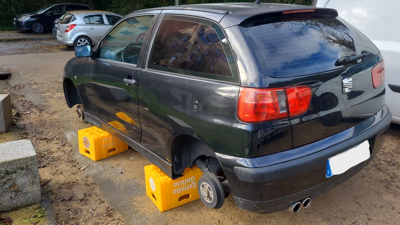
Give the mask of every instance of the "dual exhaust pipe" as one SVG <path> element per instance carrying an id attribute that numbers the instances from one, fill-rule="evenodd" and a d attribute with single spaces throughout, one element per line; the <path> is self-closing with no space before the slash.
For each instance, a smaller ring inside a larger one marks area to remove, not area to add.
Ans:
<path id="1" fill-rule="evenodd" d="M 292 203 L 289 207 L 289 211 L 293 213 L 296 213 L 300 211 L 302 207 L 303 209 L 308 208 L 311 204 L 311 198 L 308 198 L 304 199 L 300 201 Z"/>

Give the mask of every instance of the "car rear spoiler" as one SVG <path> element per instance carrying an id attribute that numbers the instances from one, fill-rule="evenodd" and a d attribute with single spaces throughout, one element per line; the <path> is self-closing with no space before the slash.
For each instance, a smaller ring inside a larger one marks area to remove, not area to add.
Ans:
<path id="1" fill-rule="evenodd" d="M 326 19 L 338 17 L 338 13 L 335 9 L 325 8 L 318 8 L 314 7 L 306 6 L 301 7 L 288 5 L 287 7 L 276 7 L 272 8 L 263 7 L 256 8 L 252 10 L 246 10 L 239 12 L 228 14 L 221 20 L 220 24 L 225 28 L 236 25 L 247 26 L 250 24 L 254 24 L 255 21 L 262 24 L 275 22 L 295 20 L 308 19 Z M 265 4 L 260 4 L 262 6 Z"/>

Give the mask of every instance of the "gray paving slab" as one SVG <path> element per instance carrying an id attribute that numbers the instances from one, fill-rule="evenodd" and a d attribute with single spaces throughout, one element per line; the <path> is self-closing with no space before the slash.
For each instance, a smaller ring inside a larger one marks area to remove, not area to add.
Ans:
<path id="1" fill-rule="evenodd" d="M 15 209 L 37 203 L 41 202 L 40 178 L 38 168 L 38 164 L 34 148 L 30 140 L 20 140 L 18 141 L 8 142 L 0 144 L 0 212 Z"/>

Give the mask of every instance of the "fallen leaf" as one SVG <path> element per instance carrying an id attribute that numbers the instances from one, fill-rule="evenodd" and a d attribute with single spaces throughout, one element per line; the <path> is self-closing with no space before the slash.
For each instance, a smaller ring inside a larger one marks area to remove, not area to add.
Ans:
<path id="1" fill-rule="evenodd" d="M 43 186 L 47 184 L 52 180 L 50 179 L 51 180 L 47 179 L 42 179 L 42 181 L 40 183 L 41 186 Z"/>
<path id="2" fill-rule="evenodd" d="M 80 168 L 78 169 L 82 171 L 84 170 L 88 167 L 90 166 L 88 165 L 86 165 Z"/>

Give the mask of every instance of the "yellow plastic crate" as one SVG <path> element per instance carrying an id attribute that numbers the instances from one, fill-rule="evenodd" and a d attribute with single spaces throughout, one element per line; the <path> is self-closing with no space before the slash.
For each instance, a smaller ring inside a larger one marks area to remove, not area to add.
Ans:
<path id="1" fill-rule="evenodd" d="M 159 209 L 162 212 L 179 206 L 190 202 L 199 199 L 199 195 L 197 189 L 197 183 L 202 175 L 201 169 L 195 167 L 191 168 L 186 168 L 182 177 L 174 180 L 170 178 L 160 170 L 157 166 L 153 165 L 149 165 L 145 167 L 146 193 Z"/>
<path id="2" fill-rule="evenodd" d="M 91 128 L 82 129 L 78 131 L 79 146 L 79 151 L 82 155 L 86 156 L 95 161 L 97 161 L 108 157 L 125 151 L 128 149 L 128 145 L 116 137 L 105 131 L 97 127 L 89 127 Z M 109 122 L 109 124 L 118 130 L 126 134 L 126 130 L 124 126 L 117 121 Z"/>

